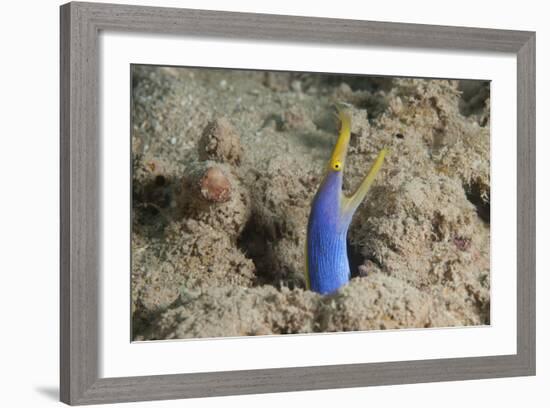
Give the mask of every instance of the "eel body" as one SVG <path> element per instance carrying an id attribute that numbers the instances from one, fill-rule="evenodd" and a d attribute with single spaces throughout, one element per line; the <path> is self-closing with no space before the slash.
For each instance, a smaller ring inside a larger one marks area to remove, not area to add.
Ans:
<path id="1" fill-rule="evenodd" d="M 343 194 L 342 189 L 346 153 L 349 144 L 351 120 L 350 115 L 342 105 L 338 109 L 341 126 L 339 135 L 326 170 L 325 175 L 312 202 L 307 228 L 306 251 L 306 285 L 308 289 L 323 294 L 333 293 L 348 282 L 350 278 L 350 268 L 347 253 L 347 233 L 354 213 L 363 200 L 381 167 L 387 151 L 382 149 L 368 173 L 353 194 L 348 197 Z"/>

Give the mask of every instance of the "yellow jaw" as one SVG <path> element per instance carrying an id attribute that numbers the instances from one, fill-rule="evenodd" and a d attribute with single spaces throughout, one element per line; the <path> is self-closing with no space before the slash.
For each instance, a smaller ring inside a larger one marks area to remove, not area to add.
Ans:
<path id="1" fill-rule="evenodd" d="M 341 125 L 338 139 L 334 148 L 329 164 L 329 171 L 343 171 L 345 166 L 345 159 L 351 135 L 351 116 L 349 112 L 343 104 L 337 104 L 338 115 Z M 353 194 L 349 197 L 342 195 L 342 212 L 354 211 L 364 199 L 370 188 L 377 174 L 381 168 L 388 150 L 384 148 L 379 153 L 374 163 L 367 174 Z"/>
<path id="2" fill-rule="evenodd" d="M 371 167 L 369 171 L 353 194 L 349 197 L 343 196 L 342 207 L 342 212 L 354 212 L 364 199 L 370 188 L 375 178 L 382 166 L 385 157 L 388 151 L 385 147 L 379 153 L 375 161 Z"/>

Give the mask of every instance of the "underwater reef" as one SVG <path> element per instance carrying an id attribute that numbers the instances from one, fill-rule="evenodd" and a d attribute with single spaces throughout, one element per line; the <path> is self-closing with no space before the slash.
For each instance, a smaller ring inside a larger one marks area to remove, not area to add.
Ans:
<path id="1" fill-rule="evenodd" d="M 482 325 L 490 324 L 490 105 L 489 82 L 479 81 L 388 78 L 362 76 L 145 66 L 132 65 L 132 338 L 142 340 Z M 307 223 L 312 199 L 320 183 L 338 133 L 339 124 L 332 108 L 340 101 L 351 105 L 351 137 L 344 174 L 344 192 L 358 185 L 381 149 L 387 147 L 389 152 L 375 182 L 351 222 L 347 239 L 352 280 L 335 293 L 323 296 L 305 289 L 304 256 Z"/>

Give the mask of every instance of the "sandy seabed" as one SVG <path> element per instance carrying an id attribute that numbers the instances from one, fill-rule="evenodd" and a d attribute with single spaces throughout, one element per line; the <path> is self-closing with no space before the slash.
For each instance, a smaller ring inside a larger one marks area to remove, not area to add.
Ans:
<path id="1" fill-rule="evenodd" d="M 490 323 L 490 112 L 489 83 L 480 81 L 435 80 L 144 66 L 132 66 L 132 339 L 141 340 L 481 325 Z M 351 104 L 352 137 L 346 163 L 344 188 L 348 193 L 360 182 L 383 146 L 391 150 L 378 177 L 352 222 L 348 236 L 348 249 L 353 279 L 335 294 L 323 296 L 304 289 L 304 252 L 308 212 L 337 136 L 338 124 L 332 108 L 337 101 Z"/>

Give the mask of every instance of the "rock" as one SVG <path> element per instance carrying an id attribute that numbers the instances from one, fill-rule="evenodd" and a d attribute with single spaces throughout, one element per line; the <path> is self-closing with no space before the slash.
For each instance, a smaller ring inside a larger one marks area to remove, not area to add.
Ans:
<path id="1" fill-rule="evenodd" d="M 137 240 L 132 241 L 133 262 L 139 264 L 147 264 L 147 269 L 135 270 L 132 277 L 133 289 L 133 308 L 149 313 L 153 313 L 164 309 L 175 301 L 181 293 L 181 287 L 192 289 L 230 285 L 242 287 L 251 286 L 255 277 L 255 268 L 253 262 L 245 257 L 226 233 L 217 230 L 202 222 L 193 220 L 184 220 L 172 223 L 165 229 L 161 239 L 150 241 L 146 252 Z"/>
<path id="2" fill-rule="evenodd" d="M 270 285 L 247 289 L 238 287 L 206 288 L 198 295 L 183 305 L 169 310 L 162 314 L 159 319 L 154 322 L 154 327 L 148 340 L 207 337 L 260 335 L 302 333 L 315 331 L 315 311 L 320 295 L 299 290 L 292 291 L 285 289 L 280 291 Z"/>
<path id="3" fill-rule="evenodd" d="M 231 124 L 226 118 L 220 118 L 208 123 L 203 132 L 198 144 L 199 158 L 202 160 L 211 160 L 236 165 L 240 164 L 242 153 L 240 138 Z"/>
<path id="4" fill-rule="evenodd" d="M 216 228 L 221 229 L 234 238 L 240 234 L 251 214 L 251 205 L 248 191 L 242 185 L 229 166 L 211 161 L 189 163 L 181 180 L 177 200 L 179 210 L 182 217 L 201 221 Z"/>

